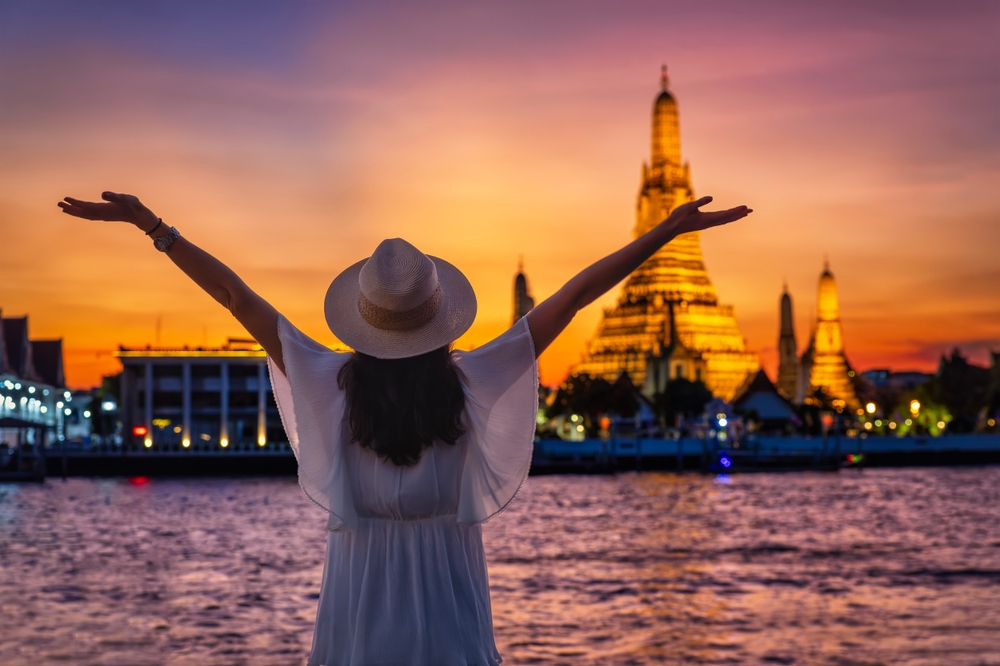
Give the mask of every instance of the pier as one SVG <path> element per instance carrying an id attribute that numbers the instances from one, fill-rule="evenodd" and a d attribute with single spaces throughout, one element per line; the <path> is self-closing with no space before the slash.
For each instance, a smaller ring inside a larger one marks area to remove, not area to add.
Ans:
<path id="1" fill-rule="evenodd" d="M 856 467 L 890 467 L 1000 464 L 1000 434 L 971 434 L 967 435 L 850 438 L 846 437 L 760 437 L 724 443 L 708 439 L 623 438 L 589 439 L 579 441 L 535 440 L 531 474 L 604 474 L 625 471 L 665 471 L 707 473 L 742 473 L 764 471 L 828 470 Z M 201 450 L 169 449 L 126 449 L 110 447 L 74 449 L 48 448 L 31 467 L 31 473 L 21 470 L 0 471 L 0 482 L 36 480 L 64 476 L 105 477 L 292 476 L 298 467 L 291 449 L 285 444 L 257 448 Z"/>

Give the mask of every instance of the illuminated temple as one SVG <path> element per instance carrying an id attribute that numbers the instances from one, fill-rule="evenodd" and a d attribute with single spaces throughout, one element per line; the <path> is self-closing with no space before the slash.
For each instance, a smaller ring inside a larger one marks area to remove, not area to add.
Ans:
<path id="1" fill-rule="evenodd" d="M 860 407 L 852 378 L 854 374 L 845 355 L 836 282 L 827 264 L 819 280 L 817 302 L 817 318 L 809 345 L 801 358 L 798 402 L 814 402 L 815 391 L 821 390 L 839 410 L 846 407 L 852 410 Z"/>
<path id="2" fill-rule="evenodd" d="M 628 278 L 616 307 L 604 311 L 596 336 L 591 340 L 582 362 L 574 368 L 574 373 L 583 373 L 613 381 L 624 371 L 649 396 L 661 391 L 668 380 L 678 378 L 703 381 L 713 394 L 730 401 L 749 375 L 760 367 L 756 355 L 747 351 L 731 305 L 720 305 L 702 258 L 699 231 L 680 236 L 663 247 Z M 643 165 L 641 186 L 637 202 L 635 236 L 641 236 L 667 217 L 674 208 L 693 199 L 689 166 L 681 162 L 677 103 L 669 89 L 665 67 L 661 81 L 662 88 L 653 109 L 651 162 Z"/>

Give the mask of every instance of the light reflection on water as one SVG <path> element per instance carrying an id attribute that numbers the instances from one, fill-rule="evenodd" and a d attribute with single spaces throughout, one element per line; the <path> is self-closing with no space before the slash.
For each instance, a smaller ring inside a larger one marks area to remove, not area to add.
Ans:
<path id="1" fill-rule="evenodd" d="M 760 474 L 723 477 L 659 474 L 588 477 L 532 477 L 510 509 L 485 527 L 498 647 L 509 664 L 773 663 L 778 664 L 1000 664 L 1000 468 L 852 471 L 835 474 Z M 302 664 L 308 650 L 325 545 L 324 519 L 290 479 L 153 481 L 139 486 L 120 480 L 73 480 L 35 485 L 0 485 L 0 664 Z"/>

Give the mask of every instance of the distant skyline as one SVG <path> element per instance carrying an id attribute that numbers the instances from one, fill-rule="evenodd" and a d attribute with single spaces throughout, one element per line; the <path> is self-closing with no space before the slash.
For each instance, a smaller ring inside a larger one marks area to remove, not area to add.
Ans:
<path id="1" fill-rule="evenodd" d="M 469 3 L 47 2 L 8 0 L 0 4 L 0 303 L 4 316 L 29 314 L 32 338 L 64 337 L 69 384 L 88 387 L 119 367 L 113 349 L 155 343 L 159 319 L 162 345 L 218 345 L 247 333 L 132 229 L 71 219 L 54 206 L 63 195 L 95 199 L 105 188 L 137 194 L 167 222 L 228 264 L 302 329 L 325 344 L 335 342 L 322 319 L 322 297 L 332 277 L 390 236 L 405 237 L 427 253 L 444 257 L 466 271 L 479 297 L 479 318 L 459 346 L 483 344 L 510 324 L 514 275 L 521 255 L 533 295 L 540 302 L 586 265 L 630 240 L 641 165 L 649 156 L 650 113 L 665 61 L 680 111 L 681 149 L 698 196 L 712 194 L 720 208 L 746 203 L 756 210 L 748 220 L 703 234 L 704 257 L 721 302 L 733 305 L 747 343 L 774 377 L 782 283 L 790 286 L 800 352 L 808 342 L 825 255 L 837 280 L 847 356 L 856 368 L 935 369 L 939 355 L 956 346 L 981 365 L 1000 339 L 1000 2 L 884 2 Z M 542 382 L 557 384 L 582 352 L 617 288 L 582 313 L 541 359 Z"/>

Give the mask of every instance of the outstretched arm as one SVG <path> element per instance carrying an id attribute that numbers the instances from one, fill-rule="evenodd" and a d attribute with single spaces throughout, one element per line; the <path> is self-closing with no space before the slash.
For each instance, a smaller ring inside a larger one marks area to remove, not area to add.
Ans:
<path id="1" fill-rule="evenodd" d="M 284 373 L 281 345 L 277 332 L 278 312 L 267 302 L 249 288 L 237 274 L 211 255 L 181 236 L 175 240 L 166 254 L 180 269 L 213 298 L 226 307 L 264 349 Z M 170 229 L 134 196 L 109 192 L 103 192 L 102 197 L 106 203 L 87 202 L 68 197 L 58 203 L 64 213 L 85 219 L 128 222 L 154 238 L 166 235 Z"/>
<path id="2" fill-rule="evenodd" d="M 665 220 L 648 232 L 620 250 L 595 263 L 578 274 L 553 295 L 544 301 L 526 315 L 537 355 L 541 354 L 567 326 L 578 311 L 598 298 L 627 276 L 664 245 L 680 234 L 726 224 L 742 218 L 753 211 L 747 207 L 742 206 L 719 212 L 700 212 L 699 208 L 711 202 L 712 197 L 703 197 L 679 207 Z"/>

